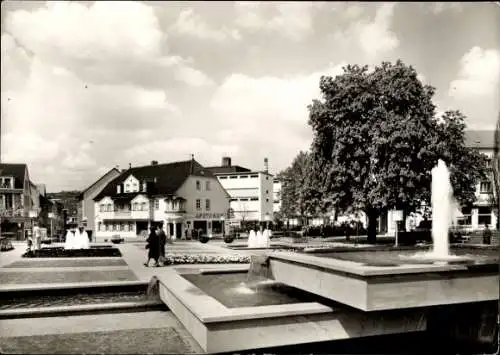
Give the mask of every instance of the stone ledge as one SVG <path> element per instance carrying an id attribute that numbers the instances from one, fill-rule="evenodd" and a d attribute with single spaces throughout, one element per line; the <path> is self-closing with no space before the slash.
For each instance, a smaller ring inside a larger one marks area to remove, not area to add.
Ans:
<path id="1" fill-rule="evenodd" d="M 118 310 L 134 310 L 141 311 L 145 309 L 155 309 L 159 307 L 166 308 L 164 303 L 160 301 L 142 301 L 140 302 L 128 302 L 106 303 L 81 305 L 65 306 L 43 307 L 23 308 L 0 310 L 0 319 L 32 318 L 43 317 L 49 317 L 64 316 L 88 313 Z"/>

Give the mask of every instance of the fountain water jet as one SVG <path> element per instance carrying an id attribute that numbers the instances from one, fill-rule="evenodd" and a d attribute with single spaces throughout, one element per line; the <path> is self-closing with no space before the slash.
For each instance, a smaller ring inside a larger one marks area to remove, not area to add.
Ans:
<path id="1" fill-rule="evenodd" d="M 436 167 L 433 168 L 431 172 L 432 176 L 431 195 L 431 204 L 433 217 L 432 220 L 432 233 L 433 245 L 432 256 L 439 258 L 449 258 L 449 242 L 448 237 L 449 227 L 451 226 L 452 218 L 453 192 L 451 184 L 449 171 L 445 163 L 440 159 Z"/>

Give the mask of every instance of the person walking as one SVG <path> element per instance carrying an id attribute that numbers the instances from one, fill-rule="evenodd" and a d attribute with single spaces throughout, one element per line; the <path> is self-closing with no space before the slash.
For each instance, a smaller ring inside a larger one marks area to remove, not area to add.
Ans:
<path id="1" fill-rule="evenodd" d="M 487 223 L 485 223 L 485 228 L 483 232 L 483 244 L 491 244 L 492 233 Z"/>
<path id="2" fill-rule="evenodd" d="M 157 230 L 159 249 L 159 260 L 163 266 L 163 264 L 165 260 L 166 255 L 165 250 L 167 239 L 167 237 L 164 231 L 161 227 L 162 226 L 157 226 Z"/>
<path id="3" fill-rule="evenodd" d="M 156 262 L 154 266 L 158 266 L 159 250 L 158 236 L 155 230 L 155 227 L 151 226 L 149 235 L 147 239 L 147 242 L 146 249 L 148 249 L 148 258 L 146 263 L 143 264 L 147 267 L 148 267 L 151 259 L 152 259 Z"/>

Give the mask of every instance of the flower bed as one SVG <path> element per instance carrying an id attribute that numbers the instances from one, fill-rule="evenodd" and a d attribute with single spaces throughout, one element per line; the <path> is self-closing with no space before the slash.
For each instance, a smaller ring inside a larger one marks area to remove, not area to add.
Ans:
<path id="1" fill-rule="evenodd" d="M 171 265 L 194 264 L 241 264 L 250 263 L 250 256 L 244 255 L 215 255 L 193 254 L 167 254 L 165 257 L 164 265 Z"/>
<path id="2" fill-rule="evenodd" d="M 118 257 L 122 256 L 119 249 L 105 246 L 101 247 L 93 247 L 89 249 L 75 249 L 67 250 L 63 248 L 59 247 L 49 248 L 44 248 L 37 250 L 33 251 L 29 251 L 23 254 L 22 257 L 29 258 L 36 258 L 69 257 Z"/>

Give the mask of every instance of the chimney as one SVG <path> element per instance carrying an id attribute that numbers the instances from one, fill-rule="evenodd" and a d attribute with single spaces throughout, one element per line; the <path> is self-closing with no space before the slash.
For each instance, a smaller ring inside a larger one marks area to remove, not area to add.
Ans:
<path id="1" fill-rule="evenodd" d="M 267 174 L 269 170 L 268 160 L 267 156 L 265 159 L 264 157 L 264 169 Z"/>
<path id="2" fill-rule="evenodd" d="M 152 166 L 157 165 L 158 165 L 158 161 L 154 160 L 152 162 L 151 160 L 151 165 L 154 165 Z"/>
<path id="3" fill-rule="evenodd" d="M 132 166 L 130 162 L 129 164 L 129 168 L 130 170 Z"/>
<path id="4" fill-rule="evenodd" d="M 222 166 L 225 167 L 231 167 L 231 158 L 229 157 L 222 157 Z"/>

